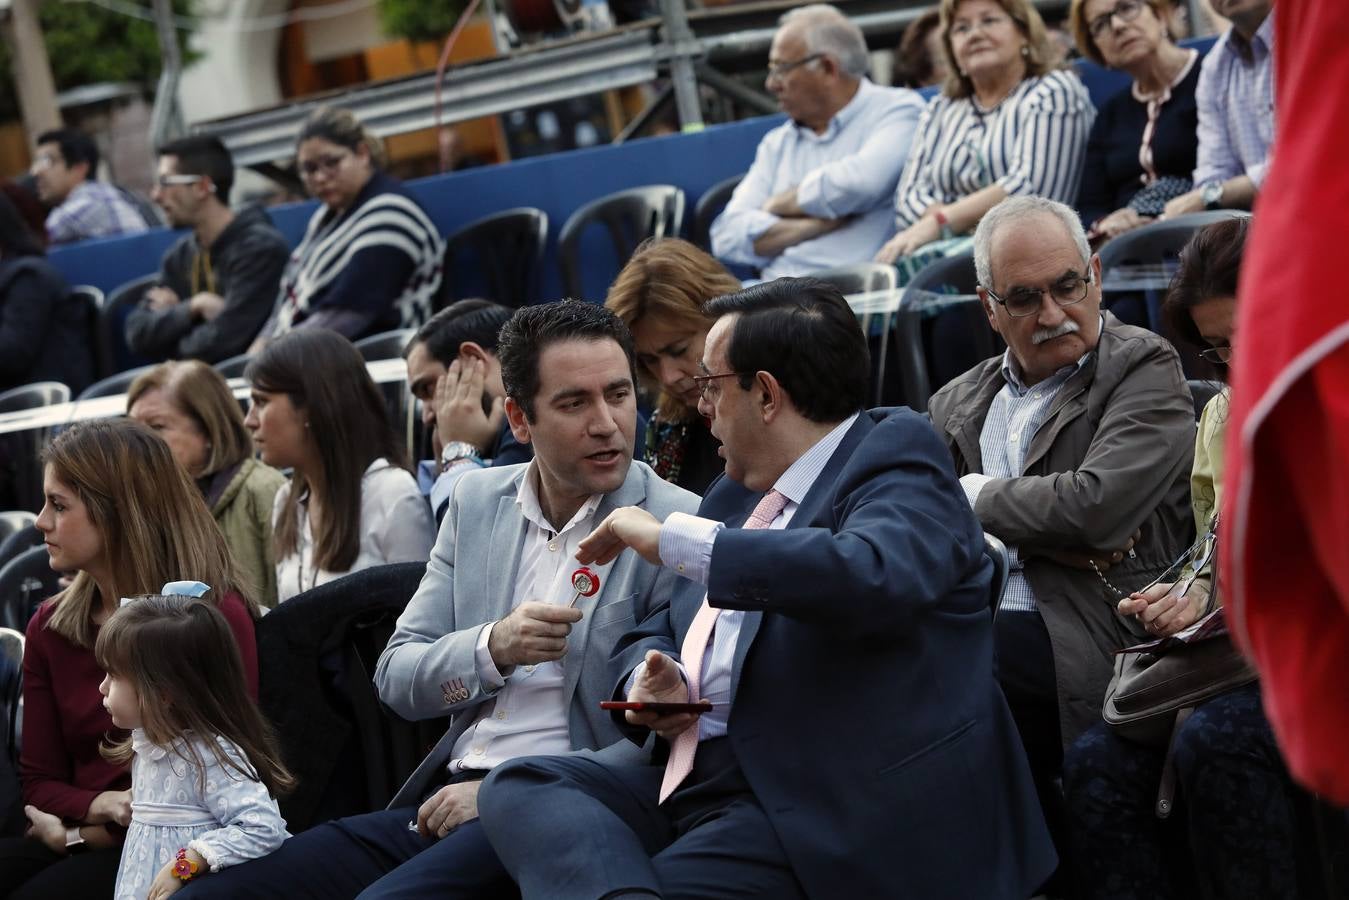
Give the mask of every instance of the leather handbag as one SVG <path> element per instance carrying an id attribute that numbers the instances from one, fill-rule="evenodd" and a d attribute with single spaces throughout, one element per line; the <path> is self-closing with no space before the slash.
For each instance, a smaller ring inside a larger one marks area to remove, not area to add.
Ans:
<path id="1" fill-rule="evenodd" d="M 1102 716 L 1121 737 L 1165 751 L 1166 757 L 1156 807 L 1157 816 L 1165 819 L 1173 807 L 1175 774 L 1172 753 L 1173 738 L 1195 707 L 1212 698 L 1257 680 L 1257 674 L 1233 643 L 1226 625 L 1223 608 L 1218 604 L 1216 578 L 1209 597 L 1210 612 L 1176 635 L 1117 651 L 1113 676 L 1105 695 Z M 1202 569 L 1212 558 L 1211 550 L 1205 560 L 1193 562 L 1194 569 Z"/>
<path id="2" fill-rule="evenodd" d="M 1160 650 L 1159 641 L 1120 650 L 1116 656 L 1114 676 L 1107 690 L 1102 717 L 1122 736 L 1135 742 L 1164 747 L 1168 744 L 1179 712 L 1196 706 L 1213 697 L 1257 680 L 1256 673 L 1234 645 L 1221 618 L 1224 611 L 1219 607 L 1190 627 L 1205 632 L 1188 642 Z"/>

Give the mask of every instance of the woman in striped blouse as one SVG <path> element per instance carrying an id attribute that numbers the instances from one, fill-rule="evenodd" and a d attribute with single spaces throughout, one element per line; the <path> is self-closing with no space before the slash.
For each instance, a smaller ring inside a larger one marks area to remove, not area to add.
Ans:
<path id="1" fill-rule="evenodd" d="M 1040 195 L 1071 204 L 1077 197 L 1086 140 L 1095 113 L 1085 88 L 1073 73 L 1056 67 L 1041 17 L 1027 0 L 942 0 L 940 7 L 944 50 L 950 70 L 942 92 L 926 109 L 896 196 L 896 235 L 875 255 L 878 261 L 898 264 L 904 281 L 930 260 L 968 251 L 974 228 L 985 213 L 1008 195 Z"/>
<path id="2" fill-rule="evenodd" d="M 248 352 L 257 353 L 266 344 L 296 327 L 331 329 L 352 340 L 389 329 L 418 327 L 429 317 L 440 288 L 443 245 L 437 229 L 420 205 L 401 183 L 381 170 L 384 160 L 381 142 L 347 110 L 326 107 L 316 110 L 303 124 L 297 140 L 296 165 L 311 195 L 320 201 L 282 276 L 275 311 Z"/>

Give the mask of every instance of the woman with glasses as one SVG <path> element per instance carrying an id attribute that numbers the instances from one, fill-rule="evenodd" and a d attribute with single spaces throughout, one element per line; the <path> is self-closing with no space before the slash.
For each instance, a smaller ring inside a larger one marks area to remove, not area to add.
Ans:
<path id="1" fill-rule="evenodd" d="M 1195 93 L 1200 71 L 1198 51 L 1178 47 L 1168 35 L 1165 0 L 1073 0 L 1068 18 L 1080 52 L 1097 64 L 1125 72 L 1133 80 L 1129 90 L 1116 93 L 1101 106 L 1089 136 L 1083 179 L 1077 206 L 1092 238 L 1109 239 L 1160 216 L 1167 201 L 1189 191 L 1197 152 L 1197 113 Z"/>
<path id="2" fill-rule="evenodd" d="M 1293 805 L 1296 794 L 1262 710 L 1258 684 L 1249 684 L 1199 704 L 1173 736 L 1171 747 L 1178 785 L 1176 809 L 1164 820 L 1155 811 L 1167 749 L 1135 743 L 1118 735 L 1104 721 L 1084 734 L 1065 754 L 1063 783 L 1077 859 L 1091 861 L 1080 874 L 1077 896 L 1086 900 L 1159 900 L 1188 897 L 1246 900 L 1320 896 L 1312 884 L 1299 884 Z M 1233 352 L 1237 278 L 1249 221 L 1243 218 L 1212 224 L 1196 234 L 1185 250 L 1164 307 L 1177 334 L 1199 346 L 1224 375 Z M 1222 602 L 1212 589 L 1212 558 L 1202 540 L 1196 547 L 1199 571 L 1176 582 L 1160 584 L 1119 601 L 1119 614 L 1133 617 L 1156 638 L 1176 634 Z M 1207 404 L 1200 419 L 1192 476 L 1192 504 L 1200 536 L 1213 531 L 1222 488 L 1222 452 L 1229 397 L 1225 390 Z"/>
<path id="3" fill-rule="evenodd" d="M 427 214 L 401 183 L 381 170 L 384 160 L 381 142 L 347 110 L 325 107 L 314 111 L 302 126 L 297 142 L 297 168 L 310 194 L 321 202 L 283 273 L 275 310 L 249 352 L 253 352 L 295 327 L 319 327 L 334 330 L 353 340 L 366 335 L 399 328 L 417 328 L 430 316 L 441 282 L 442 240 Z"/>
<path id="4" fill-rule="evenodd" d="M 701 310 L 713 298 L 740 290 L 740 282 L 715 259 L 682 239 L 657 239 L 642 244 L 611 285 L 605 305 L 621 319 L 633 334 L 639 377 L 657 406 L 647 426 L 645 460 L 663 478 L 700 495 L 725 468 L 718 452 L 719 442 L 712 436 L 706 419 L 697 411 L 701 390 L 698 380 L 704 341 L 712 322 Z"/>
<path id="5" fill-rule="evenodd" d="M 968 252 L 975 227 L 987 211 L 1009 195 L 1038 195 L 1071 204 L 1076 199 L 1087 136 L 1094 112 L 1086 89 L 1073 73 L 1057 66 L 1057 56 L 1038 12 L 1027 0 L 942 0 L 940 7 L 942 42 L 948 74 L 941 94 L 927 107 L 895 196 L 897 234 L 876 253 L 875 260 L 898 265 L 902 284 L 931 260 Z"/>

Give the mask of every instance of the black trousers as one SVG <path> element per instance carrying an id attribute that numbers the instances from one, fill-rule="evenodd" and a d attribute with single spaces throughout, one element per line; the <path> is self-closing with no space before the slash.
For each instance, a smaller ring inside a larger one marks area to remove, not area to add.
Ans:
<path id="1" fill-rule="evenodd" d="M 333 900 L 436 897 L 445 900 L 515 900 L 520 895 L 494 853 L 477 819 L 463 823 L 439 840 L 425 838 L 411 825 L 416 820 L 418 807 L 410 806 L 325 822 L 290 838 L 271 854 L 191 882 L 179 895 L 185 900 L 255 898 Z M 470 781 L 482 776 L 466 774 L 452 778 L 452 782 Z"/>
<path id="2" fill-rule="evenodd" d="M 612 766 L 585 756 L 527 757 L 502 764 L 489 776 L 479 799 L 479 810 L 495 849 L 527 899 L 592 900 L 633 891 L 666 898 L 767 898 L 785 900 L 804 897 L 785 852 L 735 760 L 728 741 L 722 737 L 701 742 L 691 775 L 664 805 L 657 802 L 664 767 L 656 765 Z"/>
<path id="3" fill-rule="evenodd" d="M 1001 610 L 995 622 L 995 646 L 997 675 L 1025 750 L 1044 817 L 1059 856 L 1059 869 L 1047 887 L 1058 892 L 1069 878 L 1073 863 L 1061 785 L 1063 751 L 1055 668 L 1052 646 L 1044 621 L 1038 612 Z"/>
<path id="4" fill-rule="evenodd" d="M 96 900 L 112 897 L 121 856 L 121 847 L 86 851 L 68 856 L 58 855 L 36 840 L 25 838 L 0 839 L 0 896 L 18 900 Z"/>

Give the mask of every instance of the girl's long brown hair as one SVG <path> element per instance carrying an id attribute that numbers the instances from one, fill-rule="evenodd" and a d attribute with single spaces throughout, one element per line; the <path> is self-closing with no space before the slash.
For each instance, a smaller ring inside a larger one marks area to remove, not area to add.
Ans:
<path id="1" fill-rule="evenodd" d="M 244 377 L 259 391 L 286 394 L 296 409 L 304 412 L 318 457 L 320 484 L 312 485 L 296 470 L 291 479 L 290 490 L 275 525 L 274 540 L 278 559 L 297 552 L 300 499 L 308 489 L 318 489 L 323 511 L 315 536 L 314 563 L 320 569 L 339 572 L 349 570 L 359 553 L 361 532 L 361 487 L 365 471 L 375 459 L 386 458 L 394 465 L 408 468 L 406 452 L 392 427 L 383 395 L 369 375 L 363 357 L 347 339 L 333 331 L 321 329 L 296 329 L 270 344 L 248 364 Z"/>
<path id="2" fill-rule="evenodd" d="M 242 587 L 229 548 L 197 487 L 175 460 L 167 444 L 152 431 L 131 420 L 119 419 L 78 423 L 54 438 L 43 457 L 53 476 L 77 495 L 102 539 L 111 570 L 113 599 L 156 591 L 167 582 L 188 579 L 213 585 L 221 596 L 231 590 L 240 594 L 255 617 L 260 613 L 249 592 Z M 56 604 L 47 626 L 77 646 L 92 647 L 96 630 L 91 617 L 99 601 L 98 587 L 90 576 L 81 570 L 71 585 L 48 602 Z"/>
<path id="3" fill-rule="evenodd" d="M 274 797 L 293 789 L 295 781 L 280 759 L 270 727 L 247 692 L 241 655 L 234 634 L 217 606 L 205 599 L 157 594 L 142 596 L 122 606 L 104 625 L 95 644 L 95 660 L 109 675 L 130 681 L 140 698 L 142 725 L 147 738 L 157 745 L 168 747 L 196 768 L 204 790 L 204 761 L 191 741 L 175 741 L 190 732 L 209 748 L 222 768 L 235 770 L 243 778 L 260 781 Z M 99 748 L 107 760 L 128 765 L 133 754 L 131 738 Z M 248 768 L 228 756 L 219 744 L 222 738 L 237 745 L 247 759 Z"/>

